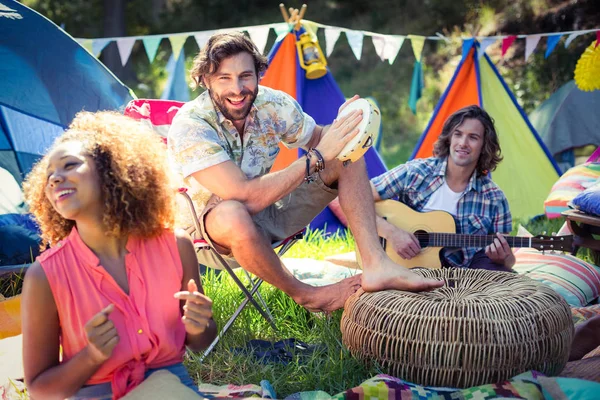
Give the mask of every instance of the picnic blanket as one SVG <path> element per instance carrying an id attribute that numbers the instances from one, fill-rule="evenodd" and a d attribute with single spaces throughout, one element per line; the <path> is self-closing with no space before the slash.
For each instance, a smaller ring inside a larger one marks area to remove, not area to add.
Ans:
<path id="1" fill-rule="evenodd" d="M 485 400 L 500 399 L 557 400 L 579 398 L 583 399 L 594 398 L 600 389 L 600 383 L 571 378 L 547 377 L 534 371 L 530 371 L 519 375 L 507 381 L 495 384 L 490 384 L 464 389 L 440 388 L 420 386 L 391 376 L 381 374 L 365 381 L 358 386 L 332 396 L 322 391 L 299 392 L 286 397 L 285 400 L 407 400 Z M 223 386 L 205 385 L 200 385 L 199 389 L 203 392 L 214 393 L 207 398 L 246 398 L 251 397 L 276 398 L 275 393 L 267 381 L 262 381 L 260 385 L 247 385 L 241 386 L 227 385 Z"/>

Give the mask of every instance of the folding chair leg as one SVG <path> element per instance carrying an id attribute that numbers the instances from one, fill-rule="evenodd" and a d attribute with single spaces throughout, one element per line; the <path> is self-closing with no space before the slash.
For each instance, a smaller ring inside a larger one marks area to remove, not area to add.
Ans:
<path id="1" fill-rule="evenodd" d="M 264 300 L 261 295 L 257 292 L 263 281 L 259 279 L 253 286 L 249 294 L 242 302 L 223 327 L 217 336 L 206 350 L 200 360 L 201 361 L 210 354 L 210 353 L 233 324 L 241 312 L 249 302 L 252 302 L 257 309 L 274 330 L 277 331 L 273 318 L 267 308 L 266 308 L 268 315 L 265 315 L 265 311 L 259 306 L 255 304 L 254 295 L 258 296 L 264 304 Z M 245 285 L 243 289 L 246 289 Z"/>

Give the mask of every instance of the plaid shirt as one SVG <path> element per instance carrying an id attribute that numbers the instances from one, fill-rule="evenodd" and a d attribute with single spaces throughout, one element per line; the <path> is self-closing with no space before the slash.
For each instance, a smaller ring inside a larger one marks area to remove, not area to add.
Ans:
<path id="1" fill-rule="evenodd" d="M 487 176 L 478 176 L 474 172 L 467 187 L 457 204 L 457 214 L 455 218 L 457 233 L 473 235 L 484 235 L 498 233 L 507 234 L 512 231 L 512 220 L 507 199 L 501 189 Z M 447 162 L 447 158 L 416 159 L 398 166 L 371 180 L 382 200 L 395 198 L 417 211 L 422 211 L 432 194 L 444 184 Z M 469 267 L 475 253 L 481 249 L 475 248 L 446 248 L 443 255 L 450 265 L 457 267 Z"/>

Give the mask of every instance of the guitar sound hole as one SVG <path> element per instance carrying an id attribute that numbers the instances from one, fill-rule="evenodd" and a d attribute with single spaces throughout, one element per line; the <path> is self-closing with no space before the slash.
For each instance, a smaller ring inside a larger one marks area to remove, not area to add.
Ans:
<path id="1" fill-rule="evenodd" d="M 429 246 L 429 235 L 426 231 L 422 230 L 418 230 L 414 232 L 414 234 L 419 242 L 421 248 L 425 248 Z"/>

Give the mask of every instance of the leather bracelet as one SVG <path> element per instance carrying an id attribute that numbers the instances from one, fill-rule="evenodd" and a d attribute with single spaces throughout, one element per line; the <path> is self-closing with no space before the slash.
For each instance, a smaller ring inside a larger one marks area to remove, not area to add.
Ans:
<path id="1" fill-rule="evenodd" d="M 312 148 L 308 151 L 315 154 L 317 158 L 317 161 L 316 172 L 319 172 L 325 169 L 325 162 L 323 157 L 321 153 L 315 148 Z"/>
<path id="2" fill-rule="evenodd" d="M 306 156 L 306 168 L 305 173 L 304 182 L 310 183 L 315 181 L 316 177 L 315 176 L 310 174 L 310 169 L 311 153 L 307 152 L 305 156 Z"/>

